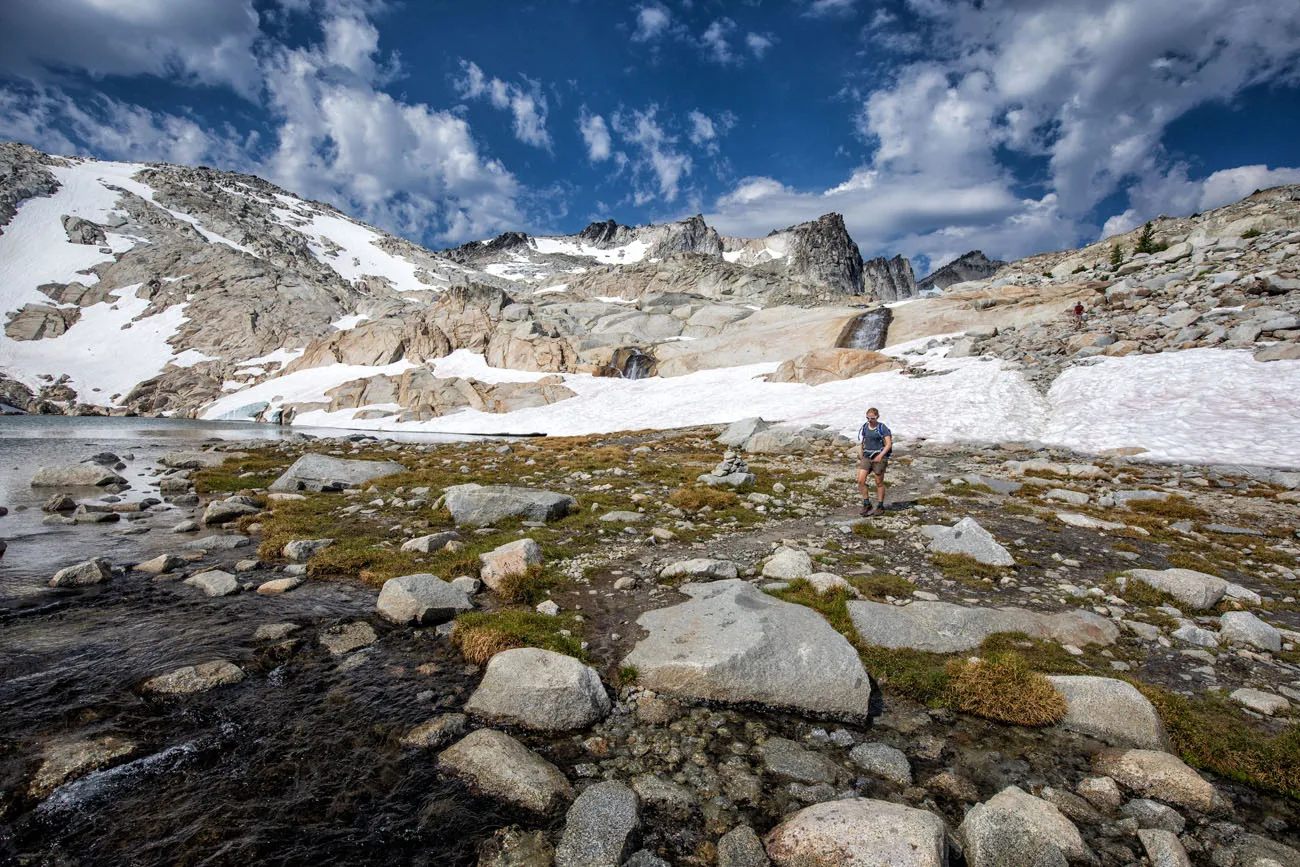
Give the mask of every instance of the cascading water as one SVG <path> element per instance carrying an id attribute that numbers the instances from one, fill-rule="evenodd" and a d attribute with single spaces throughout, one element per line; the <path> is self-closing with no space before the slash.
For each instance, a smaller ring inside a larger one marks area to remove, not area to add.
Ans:
<path id="1" fill-rule="evenodd" d="M 885 346 L 888 330 L 892 317 L 892 312 L 888 308 L 882 307 L 862 313 L 850 322 L 838 344 L 839 348 L 847 348 L 877 351 Z"/>
<path id="2" fill-rule="evenodd" d="M 651 376 L 655 365 L 655 359 L 649 355 L 639 350 L 632 350 L 623 364 L 621 370 L 622 378 L 633 380 L 643 379 Z"/>

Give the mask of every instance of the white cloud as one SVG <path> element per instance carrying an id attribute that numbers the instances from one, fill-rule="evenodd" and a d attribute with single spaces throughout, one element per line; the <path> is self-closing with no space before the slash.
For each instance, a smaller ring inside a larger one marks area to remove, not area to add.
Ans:
<path id="1" fill-rule="evenodd" d="M 739 58 L 735 55 L 729 42 L 730 36 L 737 28 L 736 22 L 728 18 L 722 18 L 712 22 L 701 36 L 701 44 L 709 60 L 722 65 L 738 62 Z"/>
<path id="2" fill-rule="evenodd" d="M 1287 184 L 1300 184 L 1300 168 L 1270 168 L 1264 165 L 1251 165 L 1217 171 L 1202 180 L 1189 180 L 1186 164 L 1177 164 L 1167 172 L 1146 177 L 1127 190 L 1132 207 L 1108 219 L 1099 236 L 1103 238 L 1126 232 L 1159 214 L 1182 215 L 1210 210 L 1240 200 L 1257 190 Z"/>
<path id="3" fill-rule="evenodd" d="M 811 0 L 803 14 L 808 17 L 819 17 L 846 16 L 855 12 L 857 0 Z"/>
<path id="4" fill-rule="evenodd" d="M 632 202 L 640 206 L 658 197 L 667 203 L 677 200 L 681 179 L 692 171 L 692 161 L 689 155 L 679 152 L 675 147 L 677 139 L 667 134 L 657 119 L 658 105 L 652 105 L 643 111 L 617 112 L 612 117 L 613 129 L 630 145 L 634 146 L 638 153 L 637 157 L 628 161 L 633 170 L 635 183 Z M 653 178 L 655 189 L 651 189 L 641 180 L 646 177 Z"/>
<path id="5" fill-rule="evenodd" d="M 230 86 L 245 97 L 255 100 L 260 84 L 254 48 L 259 39 L 259 17 L 251 0 L 121 0 L 8 0 L 0 5 L 0 71 L 35 80 L 56 81 L 61 70 L 81 68 L 93 76 L 149 74 L 183 82 Z"/>
<path id="6" fill-rule="evenodd" d="M 638 11 L 635 29 L 632 36 L 632 41 L 643 42 L 654 41 L 669 30 L 672 20 L 670 12 L 663 6 L 656 4 L 643 6 Z"/>
<path id="7" fill-rule="evenodd" d="M 754 32 L 748 32 L 745 38 L 746 44 L 755 57 L 761 59 L 768 50 L 773 46 L 776 41 L 776 37 L 771 34 L 761 34 Z"/>
<path id="8" fill-rule="evenodd" d="M 548 109 L 547 99 L 541 93 L 540 82 L 524 78 L 527 89 L 494 77 L 489 79 L 475 63 L 462 60 L 461 67 L 464 75 L 454 83 L 463 99 L 476 99 L 486 97 L 495 108 L 510 111 L 514 120 L 514 135 L 521 142 L 550 151 L 553 143 L 546 128 Z"/>
<path id="9" fill-rule="evenodd" d="M 589 113 L 584 106 L 580 114 L 579 127 L 582 136 L 588 150 L 588 157 L 591 162 L 602 162 L 610 158 L 612 145 L 610 132 L 607 123 L 601 115 Z"/>
<path id="10" fill-rule="evenodd" d="M 715 117 L 711 117 L 698 110 L 692 110 L 688 115 L 690 126 L 688 137 L 692 144 L 705 149 L 708 153 L 712 154 L 718 151 L 717 139 L 729 131 L 735 125 L 736 117 L 731 111 L 725 111 Z"/>

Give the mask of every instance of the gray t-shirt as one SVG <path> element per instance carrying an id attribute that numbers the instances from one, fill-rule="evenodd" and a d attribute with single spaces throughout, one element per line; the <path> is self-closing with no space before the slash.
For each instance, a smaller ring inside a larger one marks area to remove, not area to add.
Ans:
<path id="1" fill-rule="evenodd" d="M 862 445 L 862 452 L 864 456 L 870 456 L 884 449 L 886 437 L 891 437 L 892 433 L 884 423 L 880 421 L 874 430 L 865 422 L 860 431 L 859 438 Z"/>

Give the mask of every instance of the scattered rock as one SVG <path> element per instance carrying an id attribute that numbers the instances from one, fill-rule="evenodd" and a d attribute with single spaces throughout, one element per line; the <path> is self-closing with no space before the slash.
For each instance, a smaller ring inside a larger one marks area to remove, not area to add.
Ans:
<path id="1" fill-rule="evenodd" d="M 237 664 L 224 660 L 216 660 L 186 667 L 146 680 L 141 686 L 142 691 L 149 694 L 172 695 L 186 694 L 204 691 L 217 687 L 237 683 L 244 679 L 244 672 Z"/>
<path id="2" fill-rule="evenodd" d="M 464 592 L 428 573 L 420 573 L 390 579 L 384 583 L 376 604 L 377 613 L 384 619 L 396 624 L 437 624 L 451 619 L 461 612 L 474 609 L 474 605 Z"/>
<path id="3" fill-rule="evenodd" d="M 516 648 L 497 653 L 489 662 L 482 681 L 465 706 L 465 710 L 473 715 L 542 731 L 560 731 L 584 728 L 605 717 L 611 709 L 611 703 L 595 671 L 574 658 L 538 648 Z"/>
<path id="4" fill-rule="evenodd" d="M 692 599 L 681 604 L 644 613 L 636 622 L 649 633 L 623 661 L 637 668 L 641 685 L 656 691 L 709 700 L 755 703 L 855 718 L 866 717 L 871 696 L 871 684 L 856 650 L 819 615 L 806 607 L 778 600 L 737 578 L 704 584 L 690 583 L 679 589 Z"/>
<path id="5" fill-rule="evenodd" d="M 401 744 L 406 747 L 427 749 L 438 748 L 446 743 L 463 735 L 467 729 L 468 719 L 464 713 L 449 713 L 436 716 L 414 728 L 401 739 Z"/>
<path id="6" fill-rule="evenodd" d="M 1123 801 L 1123 796 L 1117 783 L 1112 778 L 1103 776 L 1086 778 L 1080 782 L 1076 788 L 1077 793 L 1099 810 L 1108 811 L 1118 809 Z"/>
<path id="7" fill-rule="evenodd" d="M 731 561 L 703 558 L 695 558 L 690 560 L 678 561 L 664 567 L 659 574 L 660 579 L 670 579 L 682 577 L 706 580 L 717 580 L 734 579 L 739 577 L 739 572 L 735 564 Z"/>
<path id="8" fill-rule="evenodd" d="M 1279 713 L 1284 713 L 1290 710 L 1290 703 L 1283 697 L 1252 688 L 1239 688 L 1230 694 L 1231 699 L 1248 708 L 1262 714 L 1270 716 Z"/>
<path id="9" fill-rule="evenodd" d="M 913 781 L 911 766 L 905 754 L 900 750 L 882 743 L 864 743 L 853 748 L 848 756 L 861 770 L 903 786 L 911 786 Z"/>
<path id="10" fill-rule="evenodd" d="M 370 624 L 363 621 L 358 621 L 350 623 L 334 626 L 322 632 L 319 638 L 320 643 L 328 649 L 331 654 L 340 655 L 365 647 L 369 646 L 377 641 L 377 636 Z"/>
<path id="11" fill-rule="evenodd" d="M 1207 813 L 1215 806 L 1216 794 L 1213 786 L 1175 756 L 1164 752 L 1134 749 L 1107 749 L 1096 754 L 1092 761 L 1093 770 L 1111 777 L 1127 788 L 1141 795 Z"/>
<path id="12" fill-rule="evenodd" d="M 758 747 L 755 753 L 762 761 L 766 771 L 783 781 L 791 781 L 811 785 L 834 782 L 844 775 L 840 766 L 820 753 L 803 747 L 797 743 L 784 738 L 771 737 Z"/>
<path id="13" fill-rule="evenodd" d="M 443 549 L 449 542 L 461 540 L 460 534 L 454 531 L 448 531 L 423 536 L 404 542 L 401 546 L 401 551 L 429 554 L 435 553 Z"/>
<path id="14" fill-rule="evenodd" d="M 75 499 L 64 493 L 59 493 L 50 497 L 42 506 L 42 511 L 49 513 L 57 513 L 74 511 L 78 505 Z"/>
<path id="15" fill-rule="evenodd" d="M 638 797 L 622 782 L 610 780 L 594 784 L 580 794 L 569 809 L 560 843 L 555 852 L 555 867 L 604 867 L 621 864 L 634 846 L 634 835 L 639 825 Z"/>
<path id="16" fill-rule="evenodd" d="M 564 517 L 578 508 L 578 501 L 571 496 L 548 491 L 508 486 L 482 486 L 475 483 L 448 487 L 444 492 L 444 502 L 456 523 L 477 526 L 487 526 L 507 518 L 519 517 L 525 520 L 548 521 Z"/>
<path id="17" fill-rule="evenodd" d="M 938 525 L 925 525 L 920 531 L 931 539 L 930 550 L 935 553 L 958 554 L 969 556 L 982 564 L 1002 567 L 1014 565 L 1014 557 L 971 517 L 965 517 L 951 528 Z"/>
<path id="18" fill-rule="evenodd" d="M 1278 630 L 1251 613 L 1242 611 L 1231 611 L 1223 614 L 1220 618 L 1219 636 L 1221 640 L 1232 643 L 1249 645 L 1258 649 L 1278 653 L 1282 648 L 1281 634 Z"/>
<path id="19" fill-rule="evenodd" d="M 771 863 L 760 839 L 754 829 L 748 825 L 740 825 L 727 833 L 717 843 L 717 867 L 767 867 Z"/>
<path id="20" fill-rule="evenodd" d="M 799 811 L 776 827 L 766 838 L 767 853 L 778 867 L 887 867 L 946 867 L 946 830 L 942 820 L 930 812 L 878 800 L 854 798 L 817 804 Z"/>
<path id="21" fill-rule="evenodd" d="M 209 570 L 195 575 L 185 580 L 185 584 L 202 590 L 204 594 L 210 597 L 222 597 L 239 592 L 240 588 L 239 582 L 234 575 L 222 570 Z"/>
<path id="22" fill-rule="evenodd" d="M 1177 835 L 1167 830 L 1151 829 L 1141 829 L 1137 833 L 1152 867 L 1192 867 L 1191 862 Z"/>
<path id="23" fill-rule="evenodd" d="M 532 539 L 524 538 L 502 545 L 490 552 L 479 555 L 481 564 L 480 577 L 484 584 L 494 591 L 500 591 L 508 578 L 526 574 L 530 566 L 541 564 L 543 558 L 541 546 Z"/>
<path id="24" fill-rule="evenodd" d="M 49 586 L 56 587 L 86 586 L 101 583 L 112 578 L 112 568 L 106 559 L 98 557 L 72 566 L 66 567 L 56 572 L 49 582 Z"/>
<path id="25" fill-rule="evenodd" d="M 231 497 L 225 500 L 216 500 L 209 503 L 202 518 L 202 523 L 208 526 L 223 525 L 245 516 L 257 514 L 260 510 L 255 504 L 248 502 L 246 498 Z"/>
<path id="26" fill-rule="evenodd" d="M 968 812 L 957 832 L 964 844 L 963 852 L 970 867 L 1029 867 L 1029 865 L 1095 863 L 1096 858 L 1087 847 L 1075 826 L 1052 804 L 1028 794 L 1016 786 L 1010 786 L 986 802 L 977 805 Z"/>
<path id="27" fill-rule="evenodd" d="M 247 536 L 236 534 L 208 536 L 185 543 L 184 547 L 188 550 L 219 551 L 227 551 L 249 546 L 252 540 Z"/>
<path id="28" fill-rule="evenodd" d="M 164 554 L 149 560 L 135 565 L 132 570 L 149 574 L 159 575 L 169 573 L 185 565 L 185 560 L 173 554 Z"/>
<path id="29" fill-rule="evenodd" d="M 483 794 L 538 813 L 550 813 L 573 798 L 572 788 L 559 769 L 508 735 L 489 729 L 480 729 L 471 733 L 439 755 L 438 766 L 440 770 L 466 780 Z"/>
<path id="30" fill-rule="evenodd" d="M 1202 610 L 1214 607 L 1222 598 L 1226 590 L 1227 582 L 1208 574 L 1189 569 L 1176 568 L 1161 570 L 1139 569 L 1128 570 L 1123 574 L 1128 578 L 1138 580 L 1158 590 L 1168 593 L 1180 602 L 1196 610 Z"/>
<path id="31" fill-rule="evenodd" d="M 768 578 L 789 581 L 808 577 L 813 572 L 813 565 L 808 552 L 784 546 L 780 546 L 763 566 L 762 575 Z"/>
<path id="32" fill-rule="evenodd" d="M 1122 814 L 1137 821 L 1140 828 L 1151 829 L 1160 829 L 1182 834 L 1187 821 L 1174 809 L 1156 801 L 1138 798 L 1128 802 L 1122 809 Z"/>
<path id="33" fill-rule="evenodd" d="M 256 592 L 261 595 L 281 595 L 296 589 L 304 583 L 303 579 L 299 577 L 284 577 L 286 578 L 273 579 L 260 584 L 257 588 Z"/>
<path id="34" fill-rule="evenodd" d="M 64 783 L 109 765 L 116 759 L 131 755 L 136 749 L 136 744 L 114 736 L 109 736 L 98 739 L 51 744 L 46 746 L 42 753 L 42 762 L 28 787 L 28 793 L 31 798 L 43 799 Z"/>
<path id="35" fill-rule="evenodd" d="M 950 653 L 978 647 L 989 635 L 999 632 L 1020 631 L 1033 637 L 1081 647 L 1091 644 L 1109 645 L 1119 637 L 1119 629 L 1113 622 L 1091 612 L 1080 610 L 1046 614 L 1015 608 L 988 608 L 966 607 L 944 602 L 917 601 L 903 607 L 866 601 L 849 601 L 848 611 L 861 638 L 866 644 L 897 649 L 906 648 L 939 653 Z"/>
<path id="36" fill-rule="evenodd" d="M 330 491 L 356 487 L 375 479 L 405 471 L 406 467 L 393 462 L 343 459 L 317 454 L 307 454 L 298 459 L 288 470 L 269 486 L 269 490 L 276 492 L 315 491 Z"/>
<path id="37" fill-rule="evenodd" d="M 301 627 L 294 623 L 287 622 L 283 623 L 264 624 L 258 627 L 253 636 L 254 641 L 279 641 L 298 631 Z"/>
<path id="38" fill-rule="evenodd" d="M 294 540 L 285 544 L 282 550 L 282 556 L 291 563 L 304 563 L 334 543 L 333 539 L 323 538 L 310 540 Z"/>
<path id="39" fill-rule="evenodd" d="M 1170 745 L 1167 733 L 1156 709 L 1135 687 L 1124 681 L 1096 676 L 1048 676 L 1048 681 L 1065 697 L 1068 711 L 1061 724 L 1064 728 L 1100 739 L 1114 746 L 1169 751 Z"/>
<path id="40" fill-rule="evenodd" d="M 30 483 L 31 487 L 102 487 L 110 485 L 125 485 L 126 479 L 104 466 L 94 463 L 82 463 L 69 465 L 38 468 Z"/>
<path id="41" fill-rule="evenodd" d="M 640 523 L 646 521 L 646 516 L 640 513 L 631 511 L 610 511 L 600 516 L 600 521 L 611 523 Z"/>

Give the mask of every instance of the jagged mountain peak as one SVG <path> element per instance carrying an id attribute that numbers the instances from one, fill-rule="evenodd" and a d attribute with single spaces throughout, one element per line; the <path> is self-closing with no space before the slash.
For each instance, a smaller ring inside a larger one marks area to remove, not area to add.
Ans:
<path id="1" fill-rule="evenodd" d="M 997 270 L 1007 264 L 1004 260 L 989 260 L 981 250 L 972 250 L 939 268 L 923 279 L 917 282 L 918 291 L 925 291 L 935 289 L 941 290 L 958 283 L 983 279 L 993 276 Z"/>

